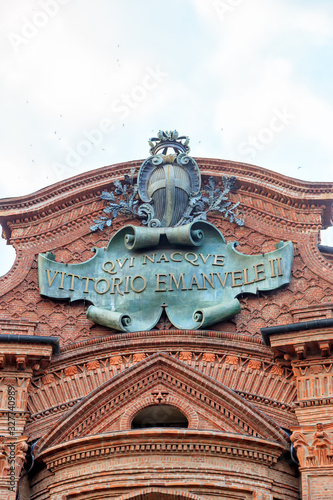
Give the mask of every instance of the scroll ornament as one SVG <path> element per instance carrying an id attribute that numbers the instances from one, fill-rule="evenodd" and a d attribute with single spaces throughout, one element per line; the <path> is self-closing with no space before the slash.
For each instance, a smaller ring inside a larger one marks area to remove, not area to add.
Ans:
<path id="1" fill-rule="evenodd" d="M 291 242 L 277 244 L 275 251 L 259 255 L 244 255 L 236 250 L 236 242 L 226 243 L 222 235 L 215 226 L 207 222 L 201 221 L 174 228 L 149 228 L 126 226 L 115 234 L 106 248 L 94 248 L 95 256 L 83 263 L 66 265 L 56 262 L 54 254 L 40 254 L 38 259 L 39 287 L 41 295 L 58 299 L 83 300 L 91 304 L 87 311 L 87 317 L 97 323 L 117 330 L 130 332 L 148 330 L 155 326 L 164 310 L 173 325 L 181 329 L 194 329 L 203 328 L 231 317 L 240 312 L 241 307 L 237 297 L 242 294 L 275 289 L 289 282 L 293 257 L 293 247 Z"/>

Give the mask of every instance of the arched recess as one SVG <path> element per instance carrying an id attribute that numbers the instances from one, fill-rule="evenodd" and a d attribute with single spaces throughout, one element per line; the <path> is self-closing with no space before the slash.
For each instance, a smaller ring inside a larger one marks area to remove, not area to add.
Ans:
<path id="1" fill-rule="evenodd" d="M 131 422 L 131 429 L 138 429 L 156 427 L 188 428 L 188 420 L 184 414 L 179 409 L 174 406 L 165 404 L 156 404 L 154 405 L 146 406 L 135 415 Z"/>
<path id="2" fill-rule="evenodd" d="M 112 500 L 176 500 L 180 499 L 197 500 L 205 500 L 206 496 L 196 494 L 185 491 L 159 487 L 148 487 L 135 490 L 120 496 L 113 496 L 112 495 Z M 106 500 L 111 499 L 108 495 L 108 492 L 100 489 L 97 486 L 93 493 L 90 489 L 88 492 L 80 491 L 79 495 L 80 499 L 99 500 L 102 498 Z M 79 497 L 76 491 L 75 493 L 66 495 L 66 497 L 62 497 L 62 500 L 75 500 Z"/>
<path id="3" fill-rule="evenodd" d="M 201 495 L 197 495 L 189 492 L 178 490 L 174 490 L 159 488 L 147 488 L 140 490 L 135 491 L 115 498 L 114 500 L 175 500 L 185 498 L 191 500 L 204 500 L 205 497 Z"/>
<path id="4" fill-rule="evenodd" d="M 143 397 L 136 399 L 133 404 L 126 408 L 121 417 L 119 425 L 119 430 L 131 429 L 131 424 L 136 415 L 142 410 L 150 406 L 156 405 L 156 400 L 152 399 L 149 403 L 147 398 L 144 394 Z M 185 415 L 188 421 L 188 428 L 195 429 L 199 428 L 199 417 L 192 404 L 191 406 L 188 401 L 180 399 L 178 396 L 168 395 L 167 399 L 163 402 L 176 408 Z M 159 390 L 161 394 L 161 390 L 160 385 L 156 388 L 156 392 Z"/>
<path id="5" fill-rule="evenodd" d="M 277 424 L 229 388 L 207 376 L 187 364 L 164 353 L 155 353 L 104 383 L 74 406 L 54 424 L 52 428 L 41 438 L 36 447 L 37 453 L 50 447 L 82 437 L 108 431 L 108 426 L 115 418 L 115 411 L 118 416 L 128 408 L 135 406 L 135 401 L 141 398 L 146 401 L 146 405 L 151 404 L 155 389 L 162 386 L 180 400 L 186 401 L 189 407 L 195 411 L 210 417 L 210 422 L 215 422 L 215 429 L 253 437 L 259 437 L 280 443 L 288 447 L 287 435 Z"/>

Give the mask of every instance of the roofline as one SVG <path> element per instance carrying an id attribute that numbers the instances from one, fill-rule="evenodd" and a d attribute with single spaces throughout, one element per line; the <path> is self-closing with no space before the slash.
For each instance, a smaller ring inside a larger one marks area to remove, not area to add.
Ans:
<path id="1" fill-rule="evenodd" d="M 0 334 L 0 342 L 9 343 L 20 343 L 39 344 L 52 345 L 52 354 L 60 354 L 60 350 L 59 339 L 58 337 L 54 337 L 27 335 L 5 334 Z"/>
<path id="2" fill-rule="evenodd" d="M 30 206 L 42 203 L 45 198 L 49 204 L 51 199 L 70 191 L 73 195 L 73 189 L 77 193 L 83 190 L 95 189 L 107 182 L 108 183 L 118 177 L 122 177 L 131 167 L 138 167 L 142 164 L 143 160 L 134 160 L 97 168 L 57 182 L 51 185 L 45 187 L 35 192 L 17 197 L 11 197 L 0 199 L 0 217 L 8 209 L 7 205 L 17 209 L 24 208 L 26 212 L 28 208 L 27 203 Z M 292 193 L 296 187 L 305 194 L 307 193 L 320 199 L 326 193 L 325 199 L 327 194 L 333 190 L 333 182 L 314 182 L 301 180 L 284 175 L 262 167 L 246 163 L 210 158 L 204 158 L 194 157 L 198 164 L 203 175 L 208 174 L 212 175 L 217 166 L 221 169 L 225 169 L 227 174 L 239 176 L 248 173 L 249 181 L 251 177 L 253 184 L 259 180 L 272 184 L 271 188 L 283 191 L 286 196 L 286 189 Z M 305 196 L 300 193 L 297 193 L 302 197 Z M 311 193 L 314 189 L 317 193 Z M 25 204 L 25 206 L 20 207 L 21 204 Z M 206 174 L 205 169 L 208 170 Z"/>
<path id="3" fill-rule="evenodd" d="M 333 327 L 333 318 L 328 318 L 326 319 L 316 320 L 304 322 L 294 323 L 276 326 L 263 328 L 260 329 L 265 344 L 271 346 L 269 337 L 274 334 L 281 334 L 289 332 L 295 332 L 299 331 L 310 330 L 318 328 L 322 328 Z"/>

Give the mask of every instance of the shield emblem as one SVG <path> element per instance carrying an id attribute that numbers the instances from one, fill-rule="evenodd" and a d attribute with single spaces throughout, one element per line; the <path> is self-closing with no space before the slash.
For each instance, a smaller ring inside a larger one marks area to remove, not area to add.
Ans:
<path id="1" fill-rule="evenodd" d="M 177 155 L 156 155 L 149 158 L 142 164 L 138 176 L 138 190 L 140 198 L 144 201 L 152 205 L 154 212 L 154 219 L 159 221 L 162 227 L 171 227 L 176 225 L 182 218 L 189 204 L 190 198 L 198 194 L 201 186 L 199 169 L 195 161 L 189 156 L 184 153 Z"/>
<path id="2" fill-rule="evenodd" d="M 148 196 L 152 199 L 156 218 L 161 221 L 161 226 L 171 227 L 175 225 L 181 218 L 187 206 L 191 189 L 190 177 L 187 171 L 182 168 L 178 165 L 170 164 L 171 163 L 154 168 L 148 181 Z"/>

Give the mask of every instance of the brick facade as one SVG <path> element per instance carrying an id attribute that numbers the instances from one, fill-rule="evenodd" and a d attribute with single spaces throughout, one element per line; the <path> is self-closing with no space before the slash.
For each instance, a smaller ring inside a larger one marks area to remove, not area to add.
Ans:
<path id="1" fill-rule="evenodd" d="M 86 318 L 87 305 L 83 301 L 72 303 L 41 297 L 38 290 L 37 255 L 42 252 L 54 252 L 59 263 L 79 263 L 91 258 L 93 248 L 106 246 L 111 236 L 126 223 L 139 224 L 136 220 L 120 218 L 102 232 L 91 232 L 92 221 L 102 213 L 104 203 L 98 196 L 133 167 L 139 168 L 141 161 L 121 164 L 85 173 L 24 197 L 0 201 L 0 218 L 4 236 L 17 252 L 13 268 L 0 281 L 0 368 L 1 386 L 0 499 L 15 499 L 19 490 L 20 500 L 61 500 L 113 498 L 122 499 L 210 499 L 265 500 L 304 499 L 329 500 L 333 495 L 333 360 L 331 353 L 333 338 L 333 263 L 330 254 L 318 250 L 319 231 L 332 223 L 333 184 L 301 182 L 251 165 L 216 160 L 196 159 L 204 180 L 212 174 L 221 185 L 221 175 L 236 175 L 238 190 L 230 196 L 233 202 L 239 201 L 246 226 L 240 227 L 213 213 L 209 219 L 223 234 L 227 242 L 239 241 L 237 250 L 248 255 L 272 251 L 279 240 L 293 242 L 295 255 L 290 283 L 277 290 L 239 297 L 243 309 L 235 317 L 204 330 L 176 330 L 165 314 L 150 332 L 121 333 L 95 324 Z M 133 418 L 146 408 L 176 407 L 187 419 L 188 428 L 161 428 L 131 429 Z M 14 417 L 15 428 L 9 426 L 9 417 Z M 36 460 L 32 465 L 31 450 Z"/>

